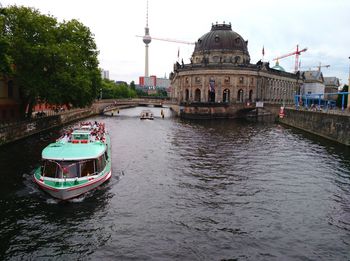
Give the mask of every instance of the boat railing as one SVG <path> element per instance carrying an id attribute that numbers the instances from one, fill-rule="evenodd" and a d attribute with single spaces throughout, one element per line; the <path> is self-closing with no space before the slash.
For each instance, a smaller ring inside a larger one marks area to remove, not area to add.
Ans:
<path id="1" fill-rule="evenodd" d="M 56 140 L 56 142 L 66 143 L 68 142 L 76 144 L 81 143 L 86 144 L 92 142 L 100 142 L 105 143 L 106 138 L 105 135 L 105 128 L 103 123 L 98 123 L 96 122 L 93 124 L 89 122 L 87 123 L 81 123 L 80 126 L 74 129 L 71 129 L 65 132 L 61 137 Z M 81 131 L 82 133 L 79 132 Z"/>

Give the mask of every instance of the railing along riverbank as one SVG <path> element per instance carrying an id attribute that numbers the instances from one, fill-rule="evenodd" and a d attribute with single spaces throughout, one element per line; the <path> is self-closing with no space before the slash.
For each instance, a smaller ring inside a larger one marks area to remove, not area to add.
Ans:
<path id="1" fill-rule="evenodd" d="M 69 123 L 80 119 L 89 117 L 98 114 L 98 110 L 93 105 L 92 107 L 81 109 L 74 109 L 63 112 L 54 113 L 46 112 L 39 117 L 35 117 L 21 121 L 12 122 L 4 123 L 0 124 L 0 145 L 7 144 L 26 137 Z"/>

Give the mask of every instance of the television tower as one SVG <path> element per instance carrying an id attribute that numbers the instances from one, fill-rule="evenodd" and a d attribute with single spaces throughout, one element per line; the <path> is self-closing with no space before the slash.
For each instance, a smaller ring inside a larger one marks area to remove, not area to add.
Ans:
<path id="1" fill-rule="evenodd" d="M 145 44 L 145 77 L 149 77 L 149 67 L 148 50 L 149 45 L 151 42 L 151 36 L 149 35 L 148 18 L 148 0 L 147 1 L 147 5 L 146 20 L 145 35 L 143 37 L 143 41 Z"/>

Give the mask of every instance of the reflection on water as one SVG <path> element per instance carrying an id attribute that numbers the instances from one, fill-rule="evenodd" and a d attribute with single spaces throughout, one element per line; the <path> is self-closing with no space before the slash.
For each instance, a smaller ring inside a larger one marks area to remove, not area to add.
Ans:
<path id="1" fill-rule="evenodd" d="M 143 108 L 124 109 L 109 116 L 91 118 L 104 122 L 111 135 L 112 145 L 112 179 L 96 190 L 68 202 L 59 202 L 42 192 L 32 183 L 30 173 L 40 160 L 41 149 L 56 138 L 62 130 L 56 130 L 0 148 L 0 224 L 1 230 L 0 259 L 86 259 L 121 260 L 129 259 L 142 260 L 219 260 L 223 259 L 242 260 L 346 260 L 350 258 L 350 152 L 348 148 L 278 125 L 253 124 L 242 121 L 219 120 L 213 121 L 185 121 L 174 118 L 169 110 L 163 108 L 166 118 L 161 120 L 160 108 L 151 108 L 155 116 L 154 121 L 140 121 L 139 116 Z"/>

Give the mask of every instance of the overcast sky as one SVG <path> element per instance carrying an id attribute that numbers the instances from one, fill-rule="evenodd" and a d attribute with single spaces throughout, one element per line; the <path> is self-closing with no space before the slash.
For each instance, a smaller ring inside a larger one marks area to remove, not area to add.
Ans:
<path id="1" fill-rule="evenodd" d="M 231 23 L 233 30 L 249 41 L 248 48 L 252 63 L 255 63 L 262 58 L 262 46 L 265 50 L 265 61 L 270 61 L 271 66 L 275 65 L 272 58 L 294 51 L 298 43 L 300 48 L 309 48 L 300 57 L 302 69 L 321 64 L 331 66 L 322 70 L 324 76 L 335 76 L 341 79 L 341 83 L 348 83 L 349 74 L 350 38 L 350 0 L 321 0 L 315 1 L 307 0 L 263 0 L 226 0 L 206 1 L 184 0 L 149 0 L 149 21 L 150 35 L 154 37 L 175 39 L 194 42 L 211 29 L 211 24 L 217 22 Z M 60 21 L 74 19 L 78 20 L 90 28 L 95 37 L 99 52 L 100 67 L 110 72 L 110 78 L 114 80 L 134 81 L 138 84 L 138 77 L 144 74 L 144 63 L 145 49 L 141 38 L 137 38 L 136 35 L 144 35 L 144 29 L 146 22 L 146 0 L 102 0 L 96 1 L 84 0 L 0 0 L 3 6 L 14 5 L 22 5 L 37 8 L 44 14 L 50 14 Z M 187 64 L 195 46 L 169 42 L 153 40 L 149 48 L 149 74 L 161 77 L 168 76 L 172 70 L 179 50 L 181 59 Z M 279 64 L 289 71 L 293 71 L 295 56 L 281 59 Z"/>

